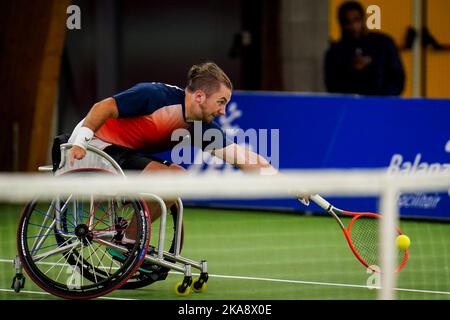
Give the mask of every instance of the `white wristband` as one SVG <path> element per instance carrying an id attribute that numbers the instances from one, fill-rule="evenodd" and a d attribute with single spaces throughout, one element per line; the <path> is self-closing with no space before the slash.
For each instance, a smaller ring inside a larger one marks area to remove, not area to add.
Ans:
<path id="1" fill-rule="evenodd" d="M 80 127 L 76 138 L 73 144 L 74 145 L 78 146 L 85 150 L 86 150 L 87 147 L 90 141 L 92 140 L 94 133 L 92 130 L 86 127 Z"/>

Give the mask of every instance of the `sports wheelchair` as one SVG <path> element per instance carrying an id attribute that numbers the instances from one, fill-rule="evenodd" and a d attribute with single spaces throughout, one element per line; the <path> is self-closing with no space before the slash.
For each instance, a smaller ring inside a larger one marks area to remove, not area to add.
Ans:
<path id="1" fill-rule="evenodd" d="M 14 261 L 15 275 L 13 279 L 12 288 L 17 292 L 24 288 L 25 280 L 23 268 L 33 281 L 44 290 L 56 296 L 68 299 L 90 299 L 107 294 L 116 289 L 131 289 L 140 288 L 165 279 L 171 269 L 184 274 L 183 280 L 175 284 L 176 295 L 187 296 L 191 289 L 195 292 L 204 292 L 208 278 L 206 259 L 199 262 L 180 256 L 184 238 L 182 201 L 179 197 L 168 215 L 164 200 L 153 194 L 145 194 L 145 198 L 150 199 L 159 204 L 161 211 L 158 228 L 153 228 L 148 208 L 141 195 L 133 199 L 117 196 L 100 197 L 92 195 L 89 200 L 73 195 L 55 198 L 50 201 L 36 199 L 26 204 L 20 217 L 17 235 L 17 244 L 18 254 Z M 57 137 L 54 142 L 52 155 L 53 165 L 39 167 L 39 171 L 52 172 L 57 180 L 72 176 L 104 175 L 109 174 L 125 176 L 123 171 L 114 159 L 101 150 L 89 145 L 85 157 L 81 160 L 75 160 L 72 165 L 68 159 L 68 152 L 72 145 Z M 200 277 L 192 279 L 192 268 L 200 269 Z M 154 246 L 150 242 L 150 235 L 157 234 L 157 242 Z"/>

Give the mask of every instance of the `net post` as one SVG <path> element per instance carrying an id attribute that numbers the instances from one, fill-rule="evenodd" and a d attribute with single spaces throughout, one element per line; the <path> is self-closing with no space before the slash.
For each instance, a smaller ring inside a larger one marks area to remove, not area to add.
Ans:
<path id="1" fill-rule="evenodd" d="M 379 231 L 379 239 L 380 249 L 378 253 L 381 266 L 381 287 L 378 296 L 379 300 L 396 300 L 395 289 L 396 285 L 395 258 L 395 226 L 397 225 L 398 217 L 398 210 L 397 201 L 398 189 L 392 184 L 393 180 L 387 182 L 380 194 L 380 210 L 383 217 L 380 222 Z"/>

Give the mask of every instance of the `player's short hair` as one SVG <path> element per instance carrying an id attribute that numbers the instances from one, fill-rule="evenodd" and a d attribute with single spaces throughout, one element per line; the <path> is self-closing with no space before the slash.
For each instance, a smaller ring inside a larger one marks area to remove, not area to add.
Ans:
<path id="1" fill-rule="evenodd" d="M 224 85 L 231 90 L 233 90 L 232 82 L 230 80 L 223 70 L 216 64 L 212 62 L 206 62 L 201 64 L 193 65 L 190 69 L 188 73 L 188 78 L 186 87 L 190 92 L 194 92 L 199 89 L 205 92 L 206 95 L 208 96 L 216 92 L 220 88 L 220 84 Z"/>
<path id="2" fill-rule="evenodd" d="M 341 26 L 343 27 L 346 22 L 346 13 L 353 10 L 357 10 L 361 15 L 361 16 L 364 20 L 365 14 L 365 12 L 363 7 L 359 2 L 353 1 L 349 1 L 344 3 L 339 7 L 338 12 L 338 19 Z"/>

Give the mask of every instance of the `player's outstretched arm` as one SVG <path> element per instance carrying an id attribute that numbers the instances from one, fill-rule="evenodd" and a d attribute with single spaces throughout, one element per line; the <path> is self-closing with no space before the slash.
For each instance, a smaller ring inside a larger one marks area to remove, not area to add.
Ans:
<path id="1" fill-rule="evenodd" d="M 231 164 L 244 171 L 245 172 L 265 174 L 275 174 L 279 171 L 273 167 L 265 158 L 243 146 L 236 144 L 231 144 L 226 147 L 222 149 L 217 149 L 213 151 L 213 155 L 221 159 L 226 162 Z"/>
<path id="2" fill-rule="evenodd" d="M 240 169 L 246 172 L 257 173 L 266 175 L 279 174 L 279 171 L 271 165 L 267 159 L 252 151 L 240 145 L 236 144 L 232 144 L 222 149 L 214 150 L 213 154 L 221 159 L 226 162 L 234 165 Z M 310 197 L 298 194 L 292 194 L 297 199 L 303 204 L 307 206 L 309 205 L 309 198 Z"/>
<path id="3" fill-rule="evenodd" d="M 107 119 L 112 118 L 117 118 L 119 114 L 116 102 L 115 102 L 114 98 L 107 98 L 95 104 L 91 109 L 85 119 L 83 125 L 79 130 L 73 146 L 70 152 L 70 160 L 72 164 L 74 159 L 81 159 L 85 156 L 86 152 L 86 148 L 93 136 L 95 131 L 99 129 L 103 125 Z"/>

